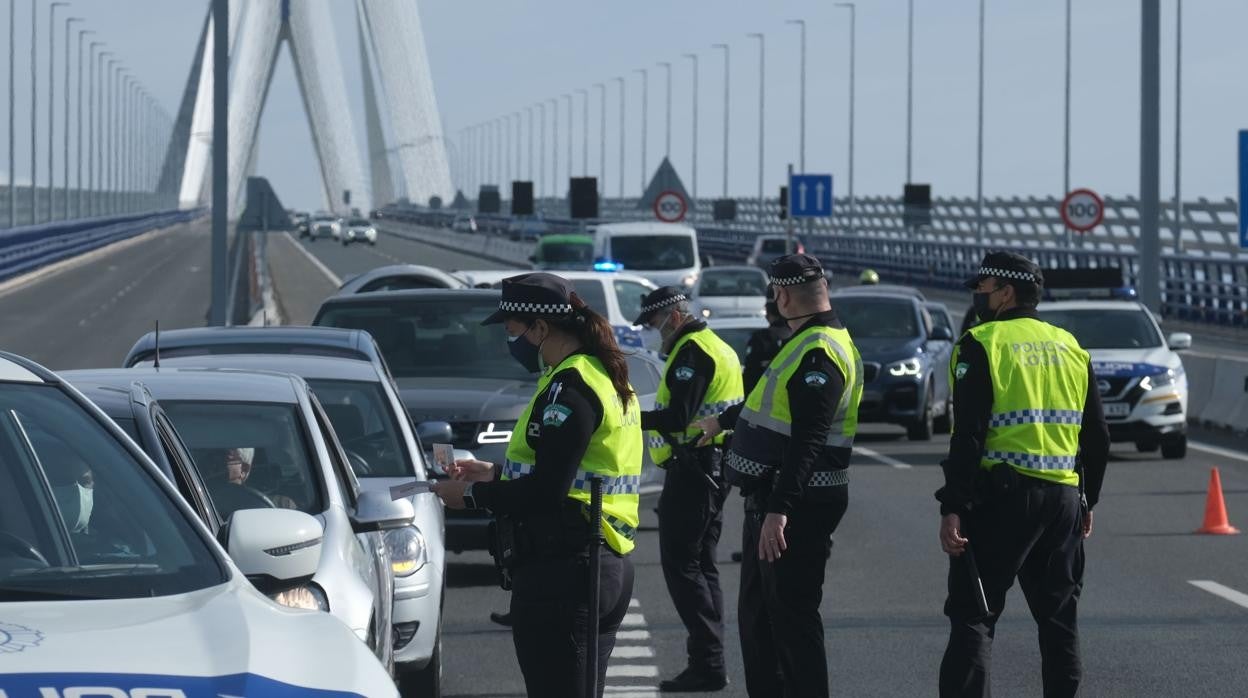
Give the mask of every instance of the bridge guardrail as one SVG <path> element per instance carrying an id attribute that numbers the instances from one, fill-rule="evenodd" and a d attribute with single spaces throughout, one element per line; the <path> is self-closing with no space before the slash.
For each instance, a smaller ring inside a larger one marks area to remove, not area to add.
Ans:
<path id="1" fill-rule="evenodd" d="M 154 229 L 189 221 L 201 215 L 202 210 L 174 210 L 162 212 L 67 221 L 8 229 L 0 231 L 0 280 L 4 280 Z"/>

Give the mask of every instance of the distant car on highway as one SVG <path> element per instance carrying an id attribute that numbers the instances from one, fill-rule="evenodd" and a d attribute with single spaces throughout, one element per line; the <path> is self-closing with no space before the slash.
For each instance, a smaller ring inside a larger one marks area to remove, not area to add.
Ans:
<path id="1" fill-rule="evenodd" d="M 403 402 L 415 423 L 447 422 L 453 445 L 484 460 L 502 463 L 516 422 L 536 390 L 537 376 L 522 369 L 508 352 L 505 339 L 497 327 L 482 327 L 479 322 L 497 309 L 499 292 L 494 289 L 396 291 L 331 297 L 320 307 L 313 325 L 365 330 L 375 338 L 398 385 Z M 447 511 L 447 547 L 455 551 L 485 548 L 487 518 L 480 511 Z M 644 408 L 652 406 L 663 364 L 654 353 L 642 350 L 629 353 L 630 378 Z M 656 496 L 662 481 L 662 471 L 647 461 L 642 480 L 642 495 Z"/>
<path id="2" fill-rule="evenodd" d="M 692 289 L 691 298 L 694 312 L 704 319 L 739 316 L 763 316 L 769 280 L 765 272 L 757 267 L 747 266 L 720 266 L 704 269 L 699 279 Z"/>
<path id="3" fill-rule="evenodd" d="M 188 450 L 205 490 L 189 489 L 183 495 L 197 496 L 205 491 L 219 518 L 206 523 L 218 531 L 236 511 L 251 509 L 290 509 L 304 512 L 322 523 L 324 552 L 313 576 L 303 585 L 275 597 L 285 605 L 328 612 L 340 619 L 372 650 L 384 667 L 393 668 L 393 631 L 394 578 L 382 532 L 409 526 L 414 514 L 410 501 L 392 501 L 388 492 L 363 491 L 322 407 L 305 381 L 293 375 L 267 371 L 208 370 L 165 367 L 66 371 L 63 379 L 93 391 L 146 389 L 157 401 Z"/>
<path id="4" fill-rule="evenodd" d="M 540 238 L 533 254 L 529 258 L 535 269 L 547 271 L 589 271 L 593 269 L 594 242 L 592 236 L 584 234 L 550 234 Z"/>
<path id="5" fill-rule="evenodd" d="M 776 235 L 767 234 L 757 236 L 747 257 L 746 263 L 751 266 L 755 266 L 765 269 L 776 259 L 787 254 L 804 254 L 805 248 L 799 237 L 793 236 L 793 249 L 788 251 L 788 238 L 784 235 Z"/>
<path id="6" fill-rule="evenodd" d="M 623 271 L 641 276 L 659 286 L 670 285 L 690 289 L 696 283 L 703 267 L 696 232 L 691 226 L 655 222 L 603 223 L 594 228 L 595 250 L 594 269 L 602 271 Z"/>
<path id="7" fill-rule="evenodd" d="M 256 692 L 305 696 L 397 695 L 394 684 L 376 658 L 341 621 L 327 614 L 283 609 L 258 591 L 252 582 L 264 585 L 268 593 L 296 597 L 331 551 L 320 520 L 301 511 L 275 508 L 237 510 L 229 518 L 220 544 L 137 444 L 76 390 L 47 370 L 18 356 L 0 354 L 0 469 L 0 506 L 5 528 L 0 540 L 0 640 L 0 684 L 13 695 L 100 695 L 100 689 L 82 686 L 123 686 L 116 695 L 240 695 Z M 229 651 L 260 647 L 266 651 Z"/>
<path id="8" fill-rule="evenodd" d="M 310 215 L 304 212 L 292 211 L 289 215 L 294 230 L 301 239 L 309 236 L 309 229 Z"/>
<path id="9" fill-rule="evenodd" d="M 508 222 L 507 235 L 512 240 L 537 241 L 549 231 L 549 226 L 541 216 L 526 217 L 514 217 Z"/>
<path id="10" fill-rule="evenodd" d="M 866 295 L 893 294 L 913 297 L 921 302 L 926 302 L 926 298 L 920 289 L 914 287 L 890 284 L 869 285 L 847 286 L 833 289 L 835 293 L 842 296 L 851 295 Z"/>
<path id="11" fill-rule="evenodd" d="M 344 246 L 354 243 L 365 243 L 375 246 L 377 241 L 378 233 L 371 221 L 365 218 L 357 217 L 343 219 L 341 226 L 340 239 Z"/>
<path id="12" fill-rule="evenodd" d="M 951 429 L 952 396 L 949 380 L 948 360 L 954 338 L 949 328 L 934 324 L 924 303 L 912 294 L 837 290 L 831 295 L 832 306 L 848 330 L 862 357 L 864 388 L 859 407 L 859 422 L 884 422 L 904 426 L 910 440 L 929 440 L 934 433 L 946 433 Z"/>
<path id="13" fill-rule="evenodd" d="M 463 214 L 456 215 L 451 225 L 453 231 L 461 233 L 478 233 L 478 224 L 474 216 Z"/>
<path id="14" fill-rule="evenodd" d="M 331 239 L 336 240 L 339 238 L 340 226 L 340 219 L 332 214 L 322 212 L 315 215 L 311 218 L 309 225 L 309 233 L 308 237 L 310 241 L 314 241 L 318 239 Z"/>
<path id="15" fill-rule="evenodd" d="M 401 264 L 380 267 L 347 279 L 338 290 L 338 294 L 350 294 L 380 291 L 432 288 L 466 288 L 470 285 L 462 278 L 433 267 L 410 264 Z"/>

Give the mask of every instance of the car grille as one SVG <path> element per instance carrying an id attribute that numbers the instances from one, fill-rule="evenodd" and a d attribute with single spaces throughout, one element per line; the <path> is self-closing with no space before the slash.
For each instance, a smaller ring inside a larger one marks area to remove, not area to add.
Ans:
<path id="1" fill-rule="evenodd" d="M 872 362 L 863 362 L 863 377 L 864 383 L 869 383 L 875 380 L 880 370 L 880 364 Z"/>
<path id="2" fill-rule="evenodd" d="M 1097 382 L 1101 397 L 1106 398 L 1115 398 L 1121 395 L 1131 381 L 1136 379 L 1130 375 L 1123 377 L 1098 377 Z"/>

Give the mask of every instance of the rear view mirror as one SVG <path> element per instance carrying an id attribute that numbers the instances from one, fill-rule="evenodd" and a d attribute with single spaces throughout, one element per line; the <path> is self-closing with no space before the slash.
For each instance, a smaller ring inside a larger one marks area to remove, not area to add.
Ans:
<path id="1" fill-rule="evenodd" d="M 932 329 L 928 339 L 939 341 L 952 341 L 954 338 L 950 328 L 942 326 L 937 326 Z"/>
<path id="2" fill-rule="evenodd" d="M 1193 341 L 1191 333 L 1181 332 L 1176 332 L 1169 335 L 1168 340 L 1168 345 L 1170 349 L 1175 351 L 1191 349 Z"/>
<path id="3" fill-rule="evenodd" d="M 227 551 L 237 566 L 261 592 L 270 595 L 302 584 L 312 577 L 318 568 L 322 550 L 323 527 L 317 519 L 300 511 L 284 509 L 245 509 L 234 512 L 229 521 Z"/>
<path id="4" fill-rule="evenodd" d="M 363 533 L 401 528 L 410 524 L 414 517 L 414 508 L 409 498 L 392 499 L 388 492 L 366 491 L 360 493 L 354 514 L 351 518 L 352 528 L 355 533 Z"/>
<path id="5" fill-rule="evenodd" d="M 443 421 L 428 421 L 419 423 L 416 427 L 417 435 L 425 451 L 431 451 L 434 443 L 453 443 L 453 432 L 450 424 Z"/>
<path id="6" fill-rule="evenodd" d="M 453 449 L 454 457 L 456 461 L 465 460 L 476 460 L 475 456 L 473 452 L 465 449 Z"/>

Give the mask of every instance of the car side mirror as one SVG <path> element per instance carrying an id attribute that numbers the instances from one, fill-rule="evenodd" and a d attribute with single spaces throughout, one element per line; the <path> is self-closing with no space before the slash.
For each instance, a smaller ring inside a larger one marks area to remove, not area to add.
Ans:
<path id="1" fill-rule="evenodd" d="M 286 509 L 242 509 L 233 513 L 229 522 L 226 546 L 228 553 L 242 573 L 263 593 L 270 595 L 298 586 L 311 579 L 318 569 L 322 550 L 323 526 L 317 519 L 301 511 Z"/>
<path id="2" fill-rule="evenodd" d="M 1171 350 L 1177 351 L 1191 349 L 1193 340 L 1191 333 L 1181 332 L 1176 332 L 1169 335 L 1168 340 L 1168 345 Z"/>
<path id="3" fill-rule="evenodd" d="M 355 533 L 363 533 L 392 530 L 409 525 L 414 518 L 415 511 L 409 498 L 392 499 L 388 492 L 366 490 L 361 492 L 357 501 L 355 512 L 351 519 L 352 528 Z"/>
<path id="4" fill-rule="evenodd" d="M 416 427 L 416 432 L 419 440 L 426 451 L 431 451 L 433 443 L 452 443 L 453 439 L 453 433 L 451 425 L 444 421 L 428 421 L 419 423 Z"/>
<path id="5" fill-rule="evenodd" d="M 953 341 L 954 337 L 950 328 L 942 326 L 937 326 L 932 329 L 929 335 L 929 339 L 937 341 Z"/>

